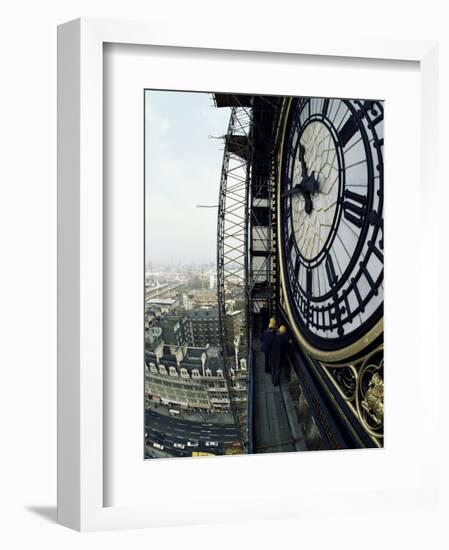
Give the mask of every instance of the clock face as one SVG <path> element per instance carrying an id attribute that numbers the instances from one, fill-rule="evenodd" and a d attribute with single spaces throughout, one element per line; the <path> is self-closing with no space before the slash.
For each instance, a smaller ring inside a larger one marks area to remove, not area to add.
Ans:
<path id="1" fill-rule="evenodd" d="M 320 350 L 335 350 L 349 345 L 359 339 L 380 320 L 383 313 L 383 104 L 374 101 L 313 98 L 296 98 L 291 101 L 285 125 L 279 186 L 281 240 L 284 281 L 294 320 L 303 336 L 311 345 Z"/>

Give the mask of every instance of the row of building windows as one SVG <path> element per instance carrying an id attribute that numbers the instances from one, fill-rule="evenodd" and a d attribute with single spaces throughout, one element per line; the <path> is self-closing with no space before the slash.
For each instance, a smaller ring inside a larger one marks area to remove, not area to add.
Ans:
<path id="1" fill-rule="evenodd" d="M 166 366 L 160 363 L 157 367 L 154 363 L 150 363 L 149 366 L 150 371 L 155 374 L 168 375 L 175 377 L 179 376 L 177 369 L 173 366 L 168 366 L 168 373 Z M 190 378 L 188 370 L 184 368 L 180 368 L 180 376 L 183 378 Z M 192 378 L 200 378 L 202 375 L 198 369 L 192 369 L 191 374 Z M 211 377 L 214 375 L 210 368 L 205 368 L 205 374 L 207 377 Z M 223 377 L 223 373 L 222 369 L 216 369 L 215 376 L 219 377 Z"/>
<path id="2" fill-rule="evenodd" d="M 208 395 L 201 388 L 197 388 L 194 390 L 182 390 L 178 388 L 173 390 L 169 389 L 165 386 L 155 383 L 149 383 L 148 388 L 151 394 L 167 394 L 180 395 L 190 397 L 195 397 L 200 398 L 207 399 Z"/>
<path id="3" fill-rule="evenodd" d="M 165 380 L 150 378 L 148 383 L 160 385 L 162 387 L 178 388 L 187 391 L 196 391 L 202 387 L 199 385 L 192 385 L 182 384 L 171 382 Z"/>
<path id="4" fill-rule="evenodd" d="M 196 385 L 189 384 L 181 380 L 177 381 L 170 381 L 162 378 L 149 375 L 148 377 L 153 383 L 159 384 L 168 388 L 180 388 L 188 390 L 194 390 L 202 386 L 199 384 L 194 384 Z M 208 391 L 220 391 L 227 391 L 226 382 L 214 382 L 206 384 L 206 386 Z"/>

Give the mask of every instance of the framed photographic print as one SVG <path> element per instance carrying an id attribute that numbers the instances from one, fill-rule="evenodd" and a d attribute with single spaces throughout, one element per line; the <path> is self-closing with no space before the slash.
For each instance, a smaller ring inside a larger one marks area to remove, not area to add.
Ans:
<path id="1" fill-rule="evenodd" d="M 430 406 L 410 423 L 410 415 L 426 388 L 421 369 L 438 376 L 437 330 L 415 320 L 438 316 L 436 301 L 424 299 L 426 282 L 436 268 L 436 256 L 428 250 L 439 224 L 431 212 L 436 196 L 428 187 L 436 182 L 437 114 L 434 83 L 438 69 L 435 43 L 384 41 L 274 41 L 268 48 L 256 34 L 249 43 L 222 42 L 219 33 L 196 41 L 181 32 L 161 33 L 152 25 L 81 19 L 59 27 L 59 304 L 58 515 L 60 523 L 82 530 L 236 521 L 340 513 L 371 513 L 379 508 L 413 510 L 436 502 L 438 479 L 422 476 L 423 466 L 435 463 L 436 409 Z M 409 451 L 417 430 L 427 430 L 426 444 Z M 406 314 L 415 295 L 413 317 Z M 407 239 L 401 220 L 407 218 Z"/>
<path id="2" fill-rule="evenodd" d="M 383 187 L 383 101 L 345 99 L 145 90 L 145 372 L 145 437 L 147 458 L 206 456 L 370 447 L 383 447 Z M 203 214 L 194 208 L 209 209 Z M 194 204 L 205 199 L 208 204 Z"/>

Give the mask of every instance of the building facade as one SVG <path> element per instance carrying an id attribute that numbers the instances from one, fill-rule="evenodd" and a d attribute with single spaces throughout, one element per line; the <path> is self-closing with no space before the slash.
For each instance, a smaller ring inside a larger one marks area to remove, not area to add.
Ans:
<path id="1" fill-rule="evenodd" d="M 188 323 L 188 342 L 190 346 L 199 347 L 204 347 L 207 345 L 216 346 L 220 345 L 220 338 L 219 323 L 218 308 L 197 309 L 185 312 Z"/>
<path id="2" fill-rule="evenodd" d="M 153 401 L 177 408 L 186 409 L 198 409 L 208 411 L 228 411 L 230 407 L 229 391 L 224 375 L 220 350 L 214 347 L 204 348 L 183 346 L 185 347 L 168 346 L 163 341 L 156 349 L 146 351 L 145 392 Z"/>

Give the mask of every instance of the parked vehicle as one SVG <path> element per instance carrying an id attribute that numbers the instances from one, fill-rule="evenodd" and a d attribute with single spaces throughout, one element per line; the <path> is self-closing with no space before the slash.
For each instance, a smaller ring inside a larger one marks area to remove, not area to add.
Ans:
<path id="1" fill-rule="evenodd" d="M 219 445 L 220 444 L 216 441 L 206 441 L 205 444 L 207 447 L 218 447 Z"/>
<path id="2" fill-rule="evenodd" d="M 187 441 L 187 446 L 190 447 L 198 447 L 199 443 L 199 441 L 197 440 L 190 440 L 192 441 Z"/>
<path id="3" fill-rule="evenodd" d="M 192 457 L 196 457 L 211 456 L 217 456 L 214 453 L 204 452 L 193 451 L 192 453 Z"/>
<path id="4" fill-rule="evenodd" d="M 164 450 L 164 446 L 162 444 L 155 442 L 153 442 L 153 447 L 160 450 Z"/>
<path id="5" fill-rule="evenodd" d="M 176 442 L 173 444 L 174 448 L 183 449 L 185 449 L 186 445 L 184 443 L 180 443 Z"/>

